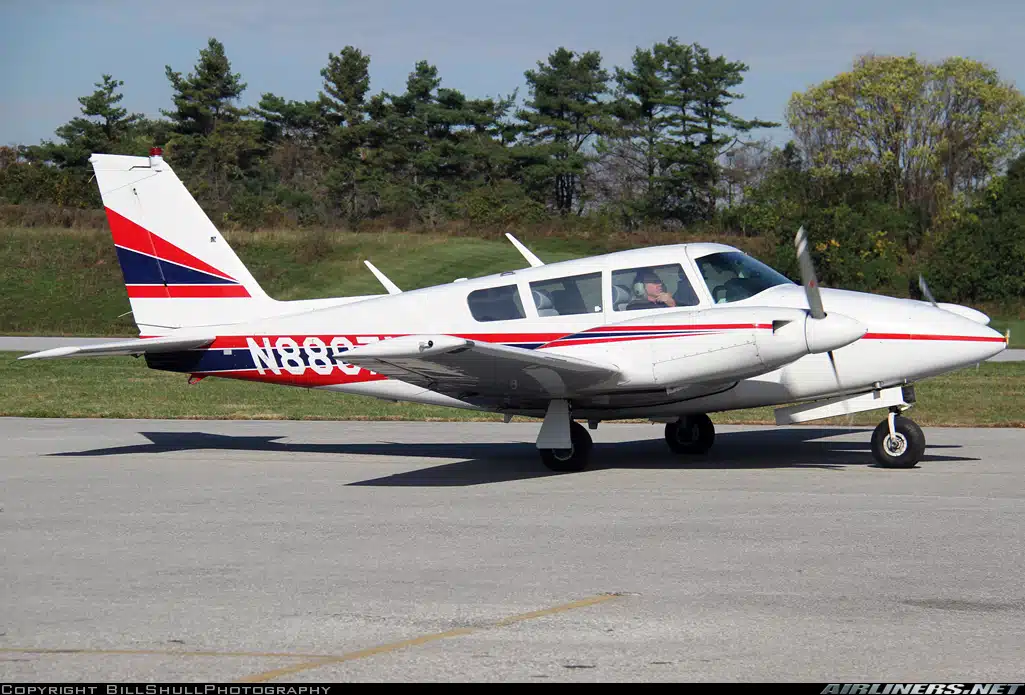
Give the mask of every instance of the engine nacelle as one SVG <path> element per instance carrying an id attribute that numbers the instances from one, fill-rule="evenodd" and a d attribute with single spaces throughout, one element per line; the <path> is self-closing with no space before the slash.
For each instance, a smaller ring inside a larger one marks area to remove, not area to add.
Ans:
<path id="1" fill-rule="evenodd" d="M 779 368 L 808 354 L 837 349 L 861 337 L 866 329 L 857 321 L 834 313 L 822 319 L 812 319 L 804 309 L 761 307 L 723 307 L 699 311 L 675 312 L 640 318 L 606 327 L 606 331 L 629 333 L 638 339 L 604 345 L 600 348 L 606 359 L 610 357 L 628 376 L 625 386 L 670 388 L 697 383 L 716 383 L 753 377 Z"/>

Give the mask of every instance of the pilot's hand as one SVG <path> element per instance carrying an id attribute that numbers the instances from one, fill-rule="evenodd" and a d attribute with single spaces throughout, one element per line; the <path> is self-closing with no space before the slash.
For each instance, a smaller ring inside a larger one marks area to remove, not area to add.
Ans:
<path id="1" fill-rule="evenodd" d="M 661 292 L 656 297 L 656 301 L 660 302 L 670 307 L 675 307 L 676 303 L 673 297 L 667 292 Z"/>

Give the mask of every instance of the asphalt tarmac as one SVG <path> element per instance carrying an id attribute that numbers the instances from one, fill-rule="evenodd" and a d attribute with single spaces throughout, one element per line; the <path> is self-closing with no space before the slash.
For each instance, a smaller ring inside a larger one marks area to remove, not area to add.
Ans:
<path id="1" fill-rule="evenodd" d="M 1025 430 L 927 428 L 927 456 L 915 470 L 886 470 L 872 466 L 867 428 L 722 426 L 708 458 L 682 459 L 669 454 L 659 426 L 603 424 L 594 434 L 593 470 L 553 476 L 537 460 L 534 424 L 161 421 L 0 419 L 0 681 L 50 682 L 599 681 L 1020 682 L 1025 640 L 1025 506 Z"/>

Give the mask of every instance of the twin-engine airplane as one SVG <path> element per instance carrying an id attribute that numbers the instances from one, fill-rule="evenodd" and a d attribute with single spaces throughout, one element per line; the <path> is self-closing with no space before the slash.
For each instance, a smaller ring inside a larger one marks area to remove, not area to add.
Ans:
<path id="1" fill-rule="evenodd" d="M 818 287 L 803 228 L 795 239 L 804 287 L 733 247 L 703 242 L 633 250 L 546 265 L 510 236 L 531 267 L 404 292 L 368 263 L 389 294 L 281 302 L 268 297 L 156 149 L 147 157 L 95 154 L 91 159 L 141 338 L 34 353 L 21 359 L 142 354 L 151 368 L 189 374 L 191 381 L 211 375 L 500 413 L 543 418 L 536 444 L 544 464 L 554 471 L 578 471 L 587 467 L 592 441 L 580 419 L 594 429 L 600 421 L 641 418 L 663 423 L 669 449 L 680 454 L 701 454 L 712 446 L 715 432 L 707 413 L 759 406 L 793 404 L 776 410 L 777 425 L 877 409 L 890 411 L 872 434 L 872 453 L 882 467 L 914 467 L 923 455 L 926 441 L 919 426 L 901 414 L 914 402 L 915 381 L 978 363 L 1006 349 L 1006 338 L 990 328 L 985 314 L 963 306 L 924 302 Z"/>

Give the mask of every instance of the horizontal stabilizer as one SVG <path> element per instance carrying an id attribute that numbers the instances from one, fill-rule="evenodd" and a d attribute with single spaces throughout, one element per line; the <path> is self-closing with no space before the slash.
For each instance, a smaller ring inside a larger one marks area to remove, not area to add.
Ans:
<path id="1" fill-rule="evenodd" d="M 167 337 L 135 339 L 106 343 L 55 348 L 22 356 L 17 359 L 46 359 L 68 357 L 89 357 L 135 355 L 149 353 L 176 352 L 204 347 L 215 341 L 213 336 L 201 336 L 183 337 L 169 336 Z"/>

